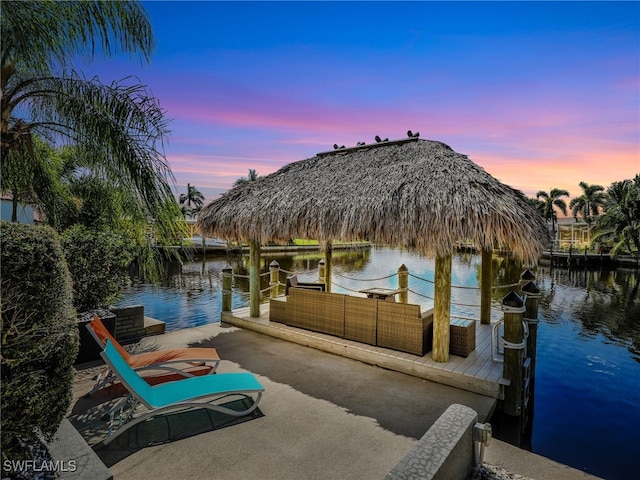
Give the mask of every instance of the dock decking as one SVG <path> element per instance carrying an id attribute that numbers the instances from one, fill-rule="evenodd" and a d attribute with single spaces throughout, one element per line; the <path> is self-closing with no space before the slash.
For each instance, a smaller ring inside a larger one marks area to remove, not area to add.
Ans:
<path id="1" fill-rule="evenodd" d="M 231 312 L 222 312 L 221 319 L 225 323 L 324 351 L 403 373 L 498 399 L 504 399 L 503 386 L 509 383 L 503 378 L 503 363 L 492 361 L 491 346 L 491 332 L 493 324 L 484 325 L 477 321 L 476 328 L 476 348 L 467 358 L 451 355 L 448 363 L 439 363 L 434 361 L 430 352 L 421 357 L 416 355 L 365 344 L 269 321 L 269 304 L 262 304 L 260 308 L 260 317 L 249 317 L 249 307 L 236 308 Z"/>

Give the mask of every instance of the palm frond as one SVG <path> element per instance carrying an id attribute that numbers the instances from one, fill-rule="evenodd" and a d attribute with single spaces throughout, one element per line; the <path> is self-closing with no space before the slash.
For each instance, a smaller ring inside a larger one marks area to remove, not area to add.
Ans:
<path id="1" fill-rule="evenodd" d="M 2 67 L 13 64 L 16 70 L 24 74 L 38 77 L 51 75 L 55 72 L 66 71 L 79 56 L 91 61 L 96 54 L 109 55 L 118 53 L 141 54 L 144 60 L 148 60 L 154 47 L 152 29 L 144 9 L 139 2 L 127 1 L 106 1 L 94 0 L 72 1 L 31 0 L 27 1 L 4 1 L 0 3 L 1 14 L 0 18 L 3 37 L 1 48 Z"/>

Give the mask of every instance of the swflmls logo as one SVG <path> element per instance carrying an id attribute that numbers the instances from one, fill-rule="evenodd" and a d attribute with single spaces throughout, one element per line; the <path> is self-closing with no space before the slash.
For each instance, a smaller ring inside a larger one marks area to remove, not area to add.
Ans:
<path id="1" fill-rule="evenodd" d="M 3 463 L 3 468 L 7 471 L 21 472 L 21 471 L 44 472 L 75 472 L 77 469 L 77 465 L 75 460 L 63 461 L 59 460 L 53 461 L 19 460 L 5 460 Z"/>

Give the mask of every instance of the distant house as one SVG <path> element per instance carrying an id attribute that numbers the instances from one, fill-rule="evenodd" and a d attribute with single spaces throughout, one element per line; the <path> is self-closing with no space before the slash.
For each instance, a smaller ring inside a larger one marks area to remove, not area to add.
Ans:
<path id="1" fill-rule="evenodd" d="M 17 209 L 17 223 L 30 224 L 39 223 L 41 219 L 38 211 L 32 206 L 19 203 Z M 9 196 L 2 196 L 0 208 L 1 220 L 6 221 L 12 221 L 12 198 Z"/>
<path id="2" fill-rule="evenodd" d="M 591 238 L 589 225 L 583 221 L 577 221 L 572 217 L 561 217 L 557 219 L 556 229 L 555 242 L 556 247 L 567 249 L 570 247 L 575 248 L 583 248 L 589 246 Z"/>
<path id="3" fill-rule="evenodd" d="M 195 228 L 198 217 L 198 211 L 194 212 L 191 208 L 186 208 L 186 211 L 184 212 L 185 218 L 189 232 L 189 236 L 192 237 L 200 232 Z"/>

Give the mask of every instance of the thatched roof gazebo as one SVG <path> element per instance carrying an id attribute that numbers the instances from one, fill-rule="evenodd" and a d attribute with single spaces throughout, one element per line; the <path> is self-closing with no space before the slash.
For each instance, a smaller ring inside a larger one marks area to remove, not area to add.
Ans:
<path id="1" fill-rule="evenodd" d="M 328 255 L 326 266 L 330 265 L 331 241 L 336 240 L 347 241 L 368 240 L 374 243 L 406 247 L 436 257 L 436 278 L 433 358 L 438 361 L 448 361 L 451 256 L 460 242 L 470 241 L 483 251 L 483 277 L 490 277 L 485 270 L 485 259 L 495 246 L 506 247 L 517 257 L 530 264 L 538 260 L 548 236 L 545 221 L 537 210 L 528 203 L 520 192 L 500 182 L 470 160 L 441 142 L 420 139 L 415 136 L 404 139 L 359 145 L 353 148 L 338 148 L 288 165 L 269 175 L 233 188 L 204 208 L 200 213 L 197 225 L 202 234 L 250 243 L 250 261 L 257 273 L 260 243 L 297 238 L 319 239 Z M 483 321 L 487 318 L 490 306 L 490 284 L 482 283 Z M 255 290 L 251 289 L 251 315 L 259 316 L 259 289 L 256 275 Z"/>

